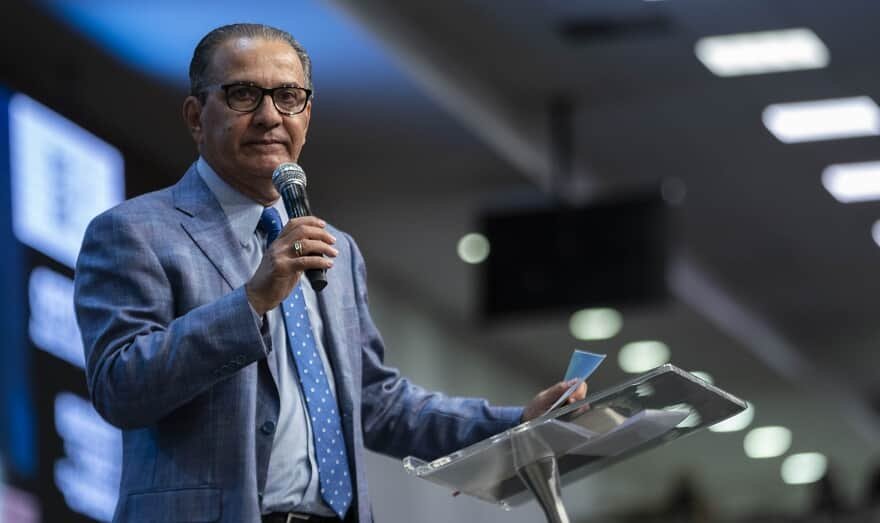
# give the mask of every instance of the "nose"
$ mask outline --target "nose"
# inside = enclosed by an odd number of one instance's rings
[[[281,124],[283,116],[277,109],[274,104],[274,102],[269,94],[264,94],[260,104],[254,112],[253,115],[253,122],[255,125],[262,126],[266,128],[273,128]]]

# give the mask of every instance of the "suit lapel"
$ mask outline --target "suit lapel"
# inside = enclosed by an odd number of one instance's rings
[[[219,272],[232,289],[236,289],[245,283],[251,276],[243,251],[236,249],[229,249],[230,245],[237,246],[238,242],[219,203],[201,178],[193,165],[174,188],[175,207],[181,211],[181,225],[191,238]]]
[[[222,208],[216,198],[198,174],[194,164],[175,187],[174,194],[176,208],[182,212],[181,225],[193,241],[209,260],[232,289],[236,289],[247,282],[252,275],[245,256],[242,250],[228,247],[238,245],[238,241]],[[266,367],[273,383],[277,384],[278,377],[274,356],[260,361],[260,368]]]

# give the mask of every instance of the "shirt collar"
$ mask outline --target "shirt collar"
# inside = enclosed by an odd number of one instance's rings
[[[196,164],[197,172],[218,201],[228,220],[234,235],[242,246],[249,244],[255,232],[264,208],[261,204],[240,193],[221,178],[205,160],[200,156]],[[287,221],[287,214],[280,198],[271,205],[278,211],[282,221],[282,227]]]

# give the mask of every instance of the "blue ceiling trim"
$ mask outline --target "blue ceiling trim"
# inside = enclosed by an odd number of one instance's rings
[[[201,37],[210,30],[221,25],[238,22],[264,23],[289,31],[307,48],[314,63],[313,80],[319,92],[322,87],[337,88],[350,85],[410,83],[371,35],[334,8],[316,0],[279,0],[227,3],[215,1],[134,0],[122,2],[115,0],[41,0],[46,9],[127,64],[161,80],[184,88],[188,85],[187,72],[193,49]]]

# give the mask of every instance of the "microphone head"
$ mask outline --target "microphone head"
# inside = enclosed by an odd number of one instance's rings
[[[272,177],[273,184],[278,192],[292,184],[296,184],[304,188],[308,185],[304,170],[297,163],[289,162],[280,164],[273,172]]]

